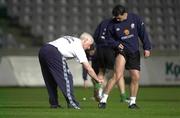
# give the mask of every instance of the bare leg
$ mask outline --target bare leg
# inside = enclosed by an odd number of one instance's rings
[[[113,87],[116,83],[118,81],[123,77],[123,75],[125,64],[125,60],[124,56],[120,55],[119,54],[116,58],[115,67],[115,71],[114,80],[113,78],[109,80],[107,84],[105,90],[104,88],[104,93],[100,102],[102,103],[106,103],[108,96],[108,95],[112,89]]]
[[[122,78],[124,74],[125,64],[126,62],[124,56],[120,55],[119,54],[116,58],[115,66],[116,80],[117,81],[118,81]]]
[[[108,95],[112,89],[116,82],[116,80],[115,73],[114,73],[112,78],[110,79],[109,80],[106,85],[104,89],[104,92],[103,93]]]
[[[118,82],[117,84],[119,89],[122,95],[123,94],[125,93],[125,84],[124,75]]]
[[[134,70],[129,70],[132,80],[131,79],[130,90],[130,97],[131,95],[130,100],[132,97],[132,100],[130,101],[130,105],[133,104],[137,103],[136,102],[136,97],[138,92],[139,86],[140,72],[141,71],[137,70],[132,69]]]

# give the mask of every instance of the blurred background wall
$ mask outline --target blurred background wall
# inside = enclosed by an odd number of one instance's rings
[[[149,60],[144,60],[142,57],[142,76],[141,85],[165,85],[170,84],[179,85],[180,81],[180,8],[180,0],[0,0],[0,59],[0,85],[23,86],[40,86],[44,85],[41,74],[37,56],[39,47],[45,43],[54,40],[63,35],[68,35],[77,36],[85,31],[93,34],[96,27],[101,20],[111,17],[111,9],[117,4],[121,4],[128,8],[128,12],[133,12],[143,17],[146,27],[146,28],[153,45],[152,56]],[[75,78],[75,85],[81,85],[83,82],[81,75],[81,66],[74,62],[69,65],[75,65],[79,69],[71,67]],[[21,77],[19,73],[23,75]],[[18,80],[15,82],[12,80]]]

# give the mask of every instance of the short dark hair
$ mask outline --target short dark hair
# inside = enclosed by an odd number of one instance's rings
[[[116,17],[120,15],[122,15],[126,12],[126,8],[124,6],[120,5],[116,5],[113,9],[112,11],[112,15]]]

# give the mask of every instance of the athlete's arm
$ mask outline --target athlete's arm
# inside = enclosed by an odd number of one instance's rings
[[[100,83],[102,83],[104,80],[99,79],[96,74],[92,67],[91,66],[88,62],[82,62],[83,66],[87,71],[88,74],[95,80]]]
[[[142,18],[137,17],[137,27],[138,35],[143,45],[143,49],[146,50],[151,50],[151,43],[149,39],[148,35],[146,31],[144,22],[140,19]]]

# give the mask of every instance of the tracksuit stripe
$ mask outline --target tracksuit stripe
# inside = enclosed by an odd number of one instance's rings
[[[72,99],[71,95],[71,91],[70,84],[68,77],[68,70],[66,61],[65,57],[62,57],[63,68],[64,74],[64,78],[66,82],[66,93],[70,103],[73,107],[78,108],[78,107],[74,102]]]

